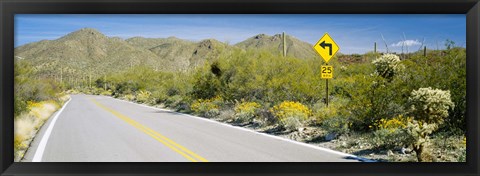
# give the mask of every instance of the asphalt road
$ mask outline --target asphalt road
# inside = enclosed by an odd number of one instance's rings
[[[354,156],[326,149],[244,129],[240,127],[235,127],[206,119],[159,109],[115,99],[110,97],[86,95],[72,95],[70,101],[60,110],[50,118],[37,134],[23,161],[48,162],[191,162],[313,162],[317,161],[324,162],[343,162],[358,161]]]

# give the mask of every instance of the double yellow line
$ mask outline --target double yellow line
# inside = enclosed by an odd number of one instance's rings
[[[99,103],[99,102],[94,99],[90,99],[91,101],[101,108],[111,113],[122,120],[150,136],[184,157],[193,162],[209,162],[206,159],[198,155],[177,143],[155,131],[143,125],[124,115]]]

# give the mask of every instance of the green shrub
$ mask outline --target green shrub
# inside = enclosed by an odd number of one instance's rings
[[[26,60],[15,60],[14,65],[14,116],[18,117],[21,113],[29,111],[27,104],[28,101],[36,101],[34,102],[53,100],[57,99],[61,90],[60,84],[50,79],[43,77],[35,77],[38,71]]]
[[[26,101],[21,98],[22,97],[15,96],[14,99],[14,117],[19,117],[17,116],[24,112],[28,111],[28,109]]]
[[[194,98],[203,99],[208,99],[213,97],[218,94],[220,87],[221,89],[220,81],[217,75],[216,75],[211,71],[210,66],[207,65],[198,69],[195,75],[193,75],[194,82],[193,85],[192,94]]]
[[[103,89],[104,88],[93,87],[90,89],[92,90],[92,94],[97,95],[102,95],[102,93],[106,93],[108,92]]]
[[[113,93],[109,90],[105,91],[101,91],[99,95],[107,96],[111,96],[112,94]]]
[[[159,104],[157,103],[165,102],[169,96],[167,96],[164,90],[165,89],[160,89],[152,91],[151,96],[153,98],[154,102],[154,104]]]
[[[342,134],[346,134],[350,133],[353,124],[350,119],[346,116],[333,116],[335,117],[328,118],[323,120],[321,124],[322,128],[329,132],[329,133]]]
[[[329,104],[327,108],[325,101],[319,101],[313,105],[313,116],[318,124],[327,119],[332,118],[343,115],[345,115],[348,113],[344,110],[346,105],[347,107],[348,99],[341,98],[339,97],[335,97],[329,101]]]
[[[137,94],[136,99],[137,102],[144,103],[151,102],[152,100],[150,99],[151,95],[151,92],[147,91],[140,90]]]
[[[171,96],[166,99],[165,104],[167,107],[174,108],[178,107],[183,101],[183,100],[182,96],[178,95],[174,95],[176,96]]]
[[[349,133],[352,124],[351,120],[348,115],[350,114],[346,110],[347,102],[348,104],[348,99],[334,97],[329,103],[328,108],[323,101],[319,101],[313,105],[313,121],[314,125],[320,125],[324,129],[330,133],[341,134],[345,134]]]
[[[409,117],[405,117],[401,115],[390,119],[381,119],[374,124],[375,125],[370,127],[376,129],[374,132],[374,136],[372,139],[372,144],[377,147],[382,147],[388,149],[393,149],[397,147],[403,147],[409,145],[410,138],[407,133],[406,129],[407,125],[413,121],[413,118]]]
[[[123,100],[124,99],[128,101],[134,101],[135,99],[135,95],[131,94],[127,94],[123,96]]]
[[[387,149],[394,149],[396,148],[405,146],[406,142],[406,141],[410,140],[406,134],[404,129],[397,128],[393,128],[391,129],[379,129],[373,132],[374,136],[372,139],[372,142],[373,146],[382,148]]]

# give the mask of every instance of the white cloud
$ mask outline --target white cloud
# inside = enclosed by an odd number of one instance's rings
[[[422,43],[417,40],[403,40],[405,41],[400,41],[396,43],[390,45],[393,47],[409,46],[422,45],[420,44]]]

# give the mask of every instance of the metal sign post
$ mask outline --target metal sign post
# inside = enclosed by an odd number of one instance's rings
[[[331,58],[338,52],[339,48],[339,47],[335,42],[328,34],[329,33],[325,33],[323,37],[313,46],[313,48],[324,60],[326,64],[321,66],[321,78],[326,80],[326,106],[328,107],[329,98],[328,91],[328,80],[333,78],[333,66],[329,66],[328,63]]]

